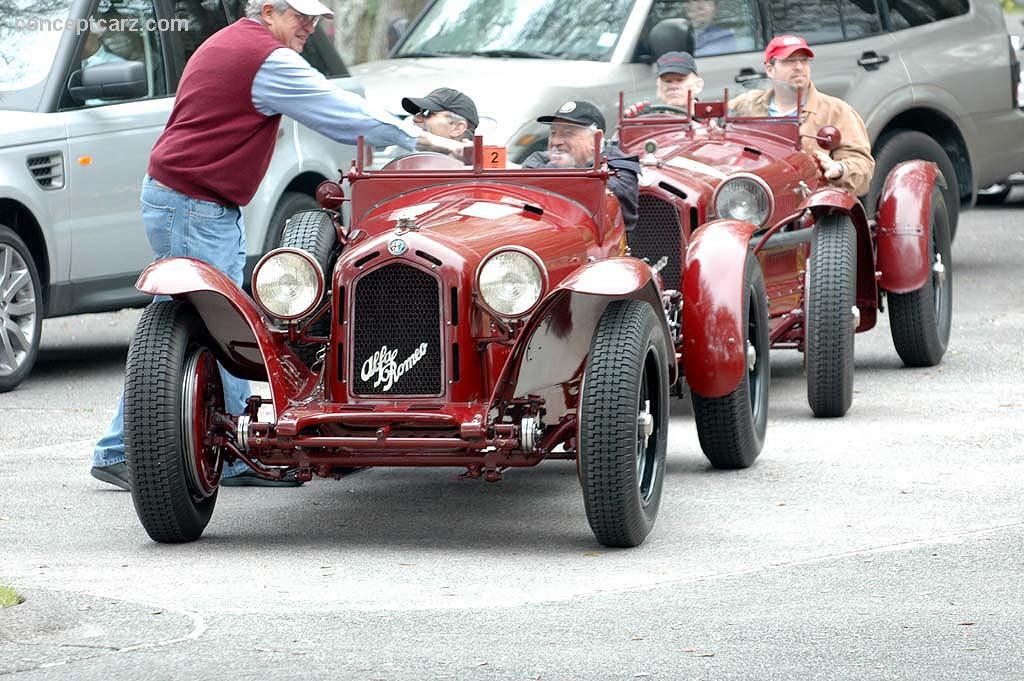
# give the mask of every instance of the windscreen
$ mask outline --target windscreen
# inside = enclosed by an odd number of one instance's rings
[[[35,110],[41,98],[44,84],[52,66],[59,43],[65,31],[77,31],[76,22],[69,21],[70,0],[0,0],[0,109]]]

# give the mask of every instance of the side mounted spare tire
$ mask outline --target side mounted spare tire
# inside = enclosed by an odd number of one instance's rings
[[[274,209],[264,239],[262,253],[266,253],[279,245],[288,222],[291,217],[301,212],[318,210],[319,206],[313,197],[299,192],[285,192]]]
[[[947,210],[951,240],[955,238],[959,215],[960,199],[959,185],[956,170],[949,156],[936,140],[921,132],[903,129],[889,130],[881,136],[875,146],[875,157],[876,165],[869,192],[864,203],[870,218],[876,215],[878,201],[886,179],[890,171],[901,162],[917,159],[936,163],[947,186],[942,190]]]
[[[330,298],[333,266],[338,254],[337,236],[333,220],[330,214],[322,209],[298,212],[286,222],[279,246],[299,249],[309,253],[320,266],[324,274],[325,284],[323,295],[315,309],[320,308],[324,301]],[[291,345],[294,352],[309,366],[314,365],[318,353],[323,345],[315,343],[295,343]],[[327,336],[330,332],[331,312],[328,312],[317,320],[308,331],[308,335]]]

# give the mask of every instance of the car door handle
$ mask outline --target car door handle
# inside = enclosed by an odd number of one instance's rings
[[[758,72],[749,67],[743,67],[734,78],[735,83],[742,83],[765,78],[768,76],[765,72]]]
[[[875,70],[882,64],[886,63],[891,59],[886,55],[880,55],[873,51],[865,51],[857,61],[858,64],[864,67],[868,70]]]

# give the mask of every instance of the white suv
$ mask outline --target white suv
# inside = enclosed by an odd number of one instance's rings
[[[11,390],[28,375],[38,351],[42,318],[138,306],[149,300],[133,288],[138,274],[153,257],[141,221],[139,196],[149,154],[171,111],[175,89],[186,60],[204,39],[240,15],[245,0],[59,0],[41,5],[31,0],[12,0],[0,17],[0,391]],[[252,203],[244,208],[250,264],[277,238],[287,216],[314,205],[313,194],[319,182],[348,167],[355,152],[287,119],[282,122],[271,166]],[[362,93],[326,36],[317,31],[307,43],[303,56],[340,86]]]

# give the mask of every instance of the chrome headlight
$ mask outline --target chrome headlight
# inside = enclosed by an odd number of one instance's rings
[[[714,195],[713,202],[717,217],[745,221],[761,228],[771,216],[774,206],[774,199],[768,185],[757,175],[743,173],[730,176],[720,184]]]
[[[267,253],[257,264],[252,276],[252,290],[256,301],[270,316],[285,320],[299,319],[311,312],[321,299],[324,287],[324,275],[320,266],[311,255],[302,250],[293,248],[280,248]]]
[[[529,312],[539,301],[545,286],[546,272],[538,257],[529,250],[517,248],[503,248],[493,252],[483,260],[477,274],[477,289],[485,306],[497,316],[506,317],[519,317]]]

